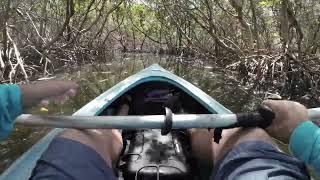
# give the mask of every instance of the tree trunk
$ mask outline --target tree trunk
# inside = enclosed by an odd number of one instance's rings
[[[244,29],[245,38],[243,39],[249,39],[246,42],[248,46],[252,49],[254,48],[254,44],[252,34],[251,28],[249,24],[245,21],[243,14],[243,1],[241,0],[229,0],[229,1],[231,5],[235,10],[237,12],[237,16],[236,17],[240,23],[241,25]]]
[[[288,8],[288,4],[287,0],[283,0],[281,1],[280,18],[280,35],[282,44],[282,48],[285,52],[288,48],[289,36],[289,23],[287,10]]]
[[[8,62],[8,56],[7,52],[8,48],[8,41],[7,32],[7,28],[6,28],[8,20],[9,20],[9,16],[11,0],[7,0],[4,5],[4,9],[2,17],[4,18],[0,18],[0,28],[3,28],[1,29],[3,40],[2,39],[3,49],[3,56],[2,58],[4,63]]]
[[[40,24],[39,33],[41,36],[45,36],[45,32],[47,19],[47,12],[48,0],[44,0],[41,15],[42,18],[43,16],[43,19],[41,19]],[[41,42],[41,38],[40,40],[37,42]]]
[[[259,35],[259,29],[257,21],[256,10],[255,4],[253,0],[250,0],[250,6],[252,14],[252,19],[254,28],[253,29],[253,34],[256,42],[256,46],[259,50],[261,47],[261,41]]]

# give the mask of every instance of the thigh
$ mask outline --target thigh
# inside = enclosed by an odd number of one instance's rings
[[[31,180],[37,180],[44,179],[48,180],[52,179],[67,180],[86,180],[90,179],[99,180],[103,180],[107,179],[109,180],[116,179],[114,174],[112,170],[98,153],[91,148],[79,142],[64,138],[59,137],[53,140],[47,149],[38,161],[37,164],[32,173]]]
[[[233,147],[216,165],[212,176],[214,180],[227,179],[245,180],[256,179],[298,179],[296,180],[310,179],[307,169],[304,163],[293,157],[281,152],[274,146],[268,143],[261,141],[247,141],[239,144]]]

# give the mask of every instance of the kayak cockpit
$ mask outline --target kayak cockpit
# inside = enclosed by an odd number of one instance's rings
[[[172,130],[169,134],[162,136],[160,130],[154,129],[144,129],[146,130],[122,131],[124,146],[122,155],[118,164],[119,179],[131,180],[132,179],[158,179],[171,180],[197,179],[203,171],[198,173],[195,169],[199,169],[198,164],[192,156],[190,139],[187,129]],[[98,115],[115,115],[120,106],[125,103],[129,105],[129,115],[160,115],[165,113],[165,107],[171,108],[172,112],[177,114],[181,113],[186,114],[210,114],[210,112],[195,99],[187,93],[178,87],[167,82],[149,81],[138,85],[122,95]]]
[[[116,111],[120,105],[126,102],[130,105],[129,115],[160,115],[164,114],[165,106],[171,109],[173,113],[196,114],[210,114],[210,111],[208,110],[195,99],[187,93],[180,88],[166,82],[151,81],[142,83],[131,89],[119,98],[117,99],[110,105],[98,115],[115,115]]]

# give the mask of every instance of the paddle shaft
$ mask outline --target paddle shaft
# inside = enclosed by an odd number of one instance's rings
[[[49,116],[39,115],[23,114],[18,117],[15,122],[18,124],[21,124],[29,126],[41,126],[63,128],[93,129],[99,128],[112,129],[159,129],[163,128],[166,116],[162,115],[133,116]],[[257,122],[256,119],[264,119],[257,113],[250,113],[248,119],[253,119],[250,121],[246,121],[246,124],[239,124],[239,114],[188,114],[182,115],[178,114],[176,115],[172,114],[172,129],[202,128],[222,128],[242,126],[250,127],[254,126],[258,126],[261,122]],[[320,120],[320,108],[308,109],[308,119],[313,121]]]

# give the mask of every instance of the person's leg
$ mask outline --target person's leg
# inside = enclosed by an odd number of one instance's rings
[[[119,156],[122,149],[123,142],[122,141],[121,131],[116,129],[100,129],[84,130],[68,129],[63,132],[58,136],[64,138],[65,138],[80,142],[81,143],[90,147],[96,151],[106,162],[110,167],[111,167],[115,166]],[[121,106],[121,107],[117,113],[117,115],[127,115],[129,110],[128,104],[127,106],[126,104]]]
[[[189,129],[188,131],[190,134],[191,143],[192,151],[196,159],[202,164],[207,165],[211,167],[219,161],[224,155],[227,152],[233,147],[242,142],[253,141],[261,141],[272,144],[276,147],[276,145],[270,136],[263,130],[259,128],[246,129],[238,128],[231,129],[227,129],[223,130],[222,134],[222,138],[219,143],[220,144],[215,143],[213,138],[214,136],[214,130],[202,129]]]
[[[210,176],[212,172],[213,166],[213,130],[209,131],[207,130],[209,129],[189,129],[188,132],[189,132],[191,145],[192,153],[197,161],[195,162],[197,163],[192,165],[194,166],[196,165],[198,173],[200,173],[200,179],[208,179]]]
[[[214,158],[215,162],[214,167],[213,178],[217,180],[220,179],[309,179],[309,176],[306,167],[303,162],[300,161],[293,157],[281,152],[273,140],[263,129],[257,128],[236,128],[234,129],[223,130],[222,138],[219,144],[213,143]]]
[[[229,151],[234,147],[239,144],[244,142],[255,141],[261,141],[265,143],[271,144],[277,148],[277,146],[273,139],[262,129],[260,128],[235,128],[231,129],[226,129],[222,131],[222,138],[219,143],[220,144],[214,143],[212,143],[213,147],[214,161],[215,165],[225,154],[225,153]]]
[[[54,139],[42,156],[34,169],[30,179],[34,180],[45,179],[75,179],[79,180],[92,179],[115,179],[112,168],[115,166],[122,149],[122,139],[120,131],[115,129],[98,129],[86,130],[66,129]],[[117,115],[126,115],[129,109],[127,105],[122,105]]]
[[[192,151],[196,159],[203,164],[206,164],[210,166],[211,167],[213,167],[214,158],[213,149],[213,130],[208,131],[208,129],[189,129],[188,131],[190,135],[190,139],[191,143]]]

